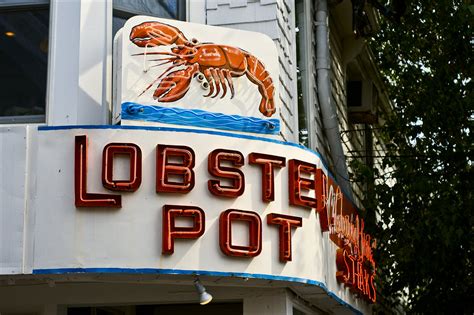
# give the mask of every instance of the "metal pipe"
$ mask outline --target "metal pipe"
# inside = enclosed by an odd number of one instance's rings
[[[323,128],[327,137],[330,150],[330,154],[335,167],[336,176],[336,180],[348,197],[352,199],[352,191],[349,179],[346,161],[342,145],[340,134],[336,107],[332,104],[330,74],[329,40],[328,21],[328,8],[326,0],[319,0],[317,3],[315,23],[316,23],[316,49],[317,59],[316,64],[318,92],[318,97],[322,115]]]

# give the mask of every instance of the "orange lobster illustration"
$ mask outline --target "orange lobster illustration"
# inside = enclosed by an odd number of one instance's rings
[[[221,99],[227,94],[227,84],[233,98],[235,94],[232,77],[239,77],[245,75],[250,81],[256,85],[262,98],[258,110],[265,116],[270,117],[275,113],[274,96],[274,85],[269,73],[262,62],[245,50],[235,47],[210,43],[199,43],[196,39],[188,40],[178,28],[159,22],[145,22],[133,27],[130,34],[130,41],[139,47],[146,48],[167,45],[174,45],[169,52],[156,52],[140,53],[134,55],[163,55],[163,58],[151,61],[163,61],[158,66],[166,64],[172,65],[167,69],[143,91],[141,95],[151,88],[156,82],[160,81],[153,95],[154,99],[163,102],[173,102],[183,97],[189,89],[193,77],[202,82],[203,87],[209,87],[209,93],[205,97],[215,98],[222,91]]]

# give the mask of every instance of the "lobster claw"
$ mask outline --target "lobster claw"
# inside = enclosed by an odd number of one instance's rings
[[[154,99],[155,99],[161,102],[172,102],[181,99],[189,89],[192,79],[194,75],[199,69],[197,65],[193,65],[181,70],[174,71],[170,73],[161,80],[158,86],[153,95]]]
[[[133,27],[130,34],[130,41],[136,45],[140,47],[152,46],[169,45],[175,44],[180,45],[185,44],[189,42],[182,32],[177,28],[173,26],[166,24],[158,22],[144,22],[140,24]]]

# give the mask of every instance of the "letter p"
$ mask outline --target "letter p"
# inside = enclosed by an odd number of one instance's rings
[[[185,239],[196,239],[203,235],[205,228],[205,214],[203,210],[197,207],[177,205],[163,205],[163,217],[162,240],[162,254],[166,254],[170,255],[174,253],[174,239],[178,238]],[[194,224],[190,227],[177,227],[175,222],[177,217],[192,218]]]

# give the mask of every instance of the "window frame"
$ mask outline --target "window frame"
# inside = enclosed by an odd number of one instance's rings
[[[49,43],[48,45],[48,51],[46,72],[46,85],[44,114],[38,115],[20,115],[0,116],[0,126],[13,125],[32,124],[43,125],[47,123],[48,111],[48,103],[50,67],[50,58]],[[5,12],[18,12],[42,9],[49,9],[48,42],[51,43],[51,37],[52,15],[51,4],[52,0],[14,0],[10,2],[0,2],[0,13]]]
[[[113,13],[113,16],[118,16],[118,17],[127,19],[137,15],[145,14],[143,12],[135,11],[128,11],[123,9],[119,7],[118,8],[113,4],[113,0],[112,1]],[[187,1],[183,0],[177,0],[177,20],[184,21],[186,21],[187,15],[186,17],[186,13]]]

